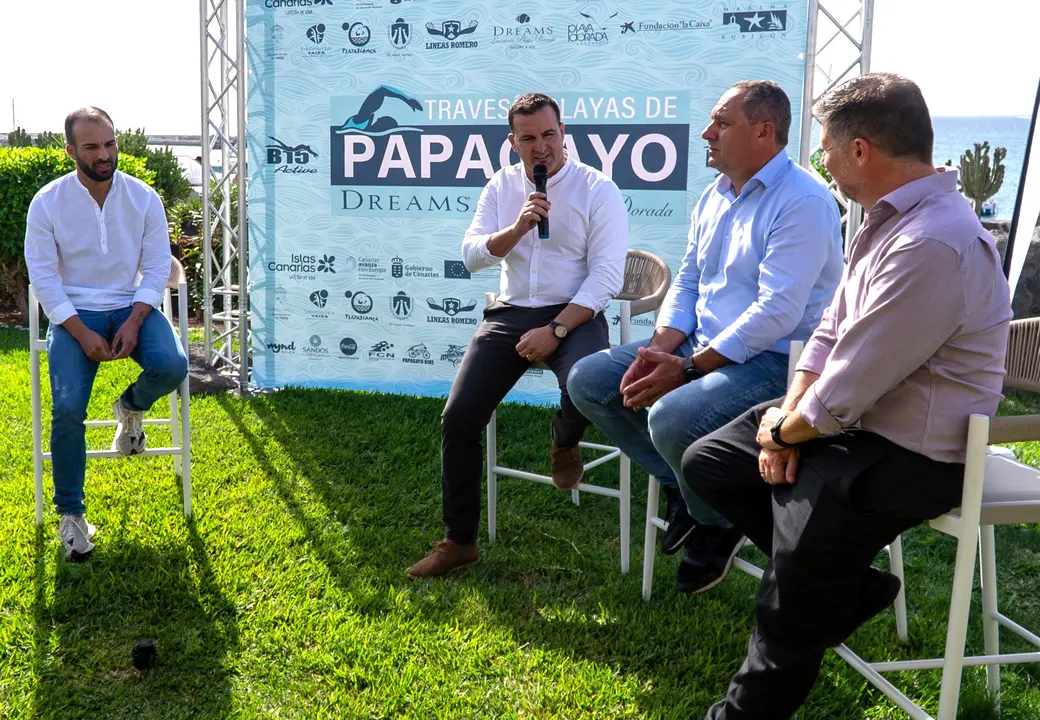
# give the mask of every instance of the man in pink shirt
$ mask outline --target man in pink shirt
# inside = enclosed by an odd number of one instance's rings
[[[903,532],[960,504],[968,415],[995,415],[1000,399],[1011,311],[1009,292],[995,244],[957,188],[956,170],[938,171],[932,165],[933,133],[928,109],[917,85],[898,75],[875,73],[854,78],[822,98],[814,109],[822,124],[822,161],[844,195],[863,205],[866,221],[852,242],[841,286],[802,355],[794,381],[785,397],[759,406],[688,448],[683,459],[684,482],[771,557],[757,593],[756,622],[745,661],[732,680],[727,696],[707,712],[710,720],[790,718],[811,691],[826,649],[844,641],[859,626],[892,603],[901,586],[895,576],[870,567],[876,554]]]

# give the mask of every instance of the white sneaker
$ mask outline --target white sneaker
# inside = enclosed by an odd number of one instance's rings
[[[87,522],[83,514],[75,515],[61,515],[58,530],[58,535],[63,545],[66,560],[79,562],[87,559],[96,546],[91,540],[96,531],[95,527]]]
[[[146,441],[146,435],[143,428],[143,412],[129,410],[123,404],[120,398],[112,405],[115,418],[118,423],[116,434],[111,449],[129,457],[138,454],[145,449]]]

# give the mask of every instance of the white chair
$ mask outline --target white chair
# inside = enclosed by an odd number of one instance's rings
[[[956,717],[963,666],[987,665],[988,688],[999,701],[1000,680],[999,664],[1040,662],[1040,637],[998,612],[994,525],[1040,522],[1040,471],[992,450],[986,444],[1040,439],[1040,415],[991,418],[973,414],[969,420],[964,482],[961,507],[927,523],[928,527],[958,538],[944,658],[876,663],[868,663],[844,645],[836,649],[838,654],[915,720],[931,719],[930,715],[882,676],[886,672],[943,669],[937,719],[952,720]],[[965,657],[965,644],[973,583],[976,543],[979,547],[985,656]],[[999,630],[1001,626],[1035,646],[1039,652],[1001,654],[999,650]]]
[[[628,250],[623,288],[615,299],[620,300],[620,344],[631,342],[631,317],[658,310],[671,283],[671,271],[662,259],[645,251]],[[583,465],[585,472],[615,459],[620,461],[619,488],[614,488],[581,483],[571,491],[572,502],[577,506],[580,501],[580,491],[616,498],[620,500],[621,570],[624,575],[628,572],[630,560],[630,460],[617,447],[594,443],[580,442],[581,448],[607,453]],[[497,410],[492,413],[487,429],[487,505],[489,542],[496,540],[497,518],[497,476],[518,478],[551,485],[552,477],[500,466],[497,457]],[[498,293],[486,293],[486,302],[491,305]],[[539,363],[532,367],[545,369],[546,365]]]
[[[172,455],[175,474],[182,479],[184,515],[189,518],[192,513],[189,412],[190,408],[189,381],[187,376],[178,389],[169,395],[170,414],[167,418],[143,420],[146,425],[168,425],[171,433],[171,447],[147,448],[139,456]],[[43,461],[51,459],[51,453],[43,451],[40,373],[40,356],[47,353],[45,337],[41,337],[40,328],[39,305],[31,284],[29,290],[30,332],[30,352],[33,420],[33,438],[36,524],[41,525],[43,521]],[[188,293],[185,273],[179,261],[173,257],[171,264],[171,272],[165,291],[162,312],[173,323],[171,290],[176,290],[178,295],[178,319],[177,332],[186,356],[188,355],[187,302]],[[110,450],[87,450],[87,457],[123,457],[119,452]],[[116,426],[116,420],[85,421],[85,426]],[[178,394],[181,400],[179,423],[177,403]]]
[[[651,596],[656,552],[656,530],[668,531],[668,523],[658,515],[660,484],[655,477],[650,477],[648,485],[648,494],[646,516],[642,593],[643,600],[648,602]],[[907,625],[905,605],[905,591],[901,589],[894,604],[897,623],[897,632],[901,640],[907,640]],[[889,552],[891,572],[903,582],[903,568],[901,543],[899,538],[885,549]],[[804,348],[804,342],[793,341],[790,348],[787,382],[789,387],[795,376],[798,360]],[[733,567],[739,569],[755,578],[760,580],[764,570],[737,556],[733,561]]]

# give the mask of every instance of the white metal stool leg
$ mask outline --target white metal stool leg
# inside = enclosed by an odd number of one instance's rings
[[[901,642],[908,642],[908,630],[906,604],[904,572],[901,539],[900,535],[886,548],[889,554],[891,572],[900,580],[900,590],[894,602],[894,610],[896,618],[897,636]]]
[[[645,602],[650,600],[652,590],[653,576],[656,557],[656,535],[657,527],[654,521],[656,520],[659,502],[660,485],[654,476],[650,476],[648,480],[648,488],[644,540],[643,559],[642,598]]]
[[[497,409],[492,414],[487,429],[487,517],[489,542],[494,542],[496,538],[497,485],[497,475],[495,471],[497,464]]]
[[[29,290],[30,322],[30,349],[32,412],[34,484],[35,490],[35,521],[38,526],[43,524],[43,474],[42,423],[39,336],[40,338],[39,317],[39,308],[32,286]]]
[[[994,526],[987,525],[980,528],[980,567],[982,598],[984,641],[985,653],[989,656],[996,656],[1000,654],[999,645],[999,623],[997,619],[997,592]],[[996,702],[998,711],[1000,700],[1000,665],[987,665],[988,687]]]
[[[620,510],[621,562],[621,574],[627,574],[630,566],[630,558],[631,542],[630,538],[631,518],[630,509],[631,495],[630,491],[631,479],[631,462],[627,455],[621,454],[619,459],[620,463],[620,496],[619,500]]]

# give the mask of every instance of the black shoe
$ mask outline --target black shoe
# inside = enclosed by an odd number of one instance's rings
[[[677,488],[667,486],[663,488],[667,502],[665,521],[669,524],[661,543],[661,550],[664,555],[671,555],[678,551],[686,541],[695,526],[695,522],[688,512],[685,502]]]
[[[861,626],[893,604],[901,588],[901,581],[891,573],[870,567],[859,597],[860,602],[849,617],[838,625],[837,629],[825,637],[825,647],[835,647],[841,644]]]
[[[706,591],[718,584],[726,577],[735,556],[747,539],[737,528],[723,528],[718,526],[697,524],[686,542],[682,559],[677,573],[677,589],[681,592],[695,594]]]

